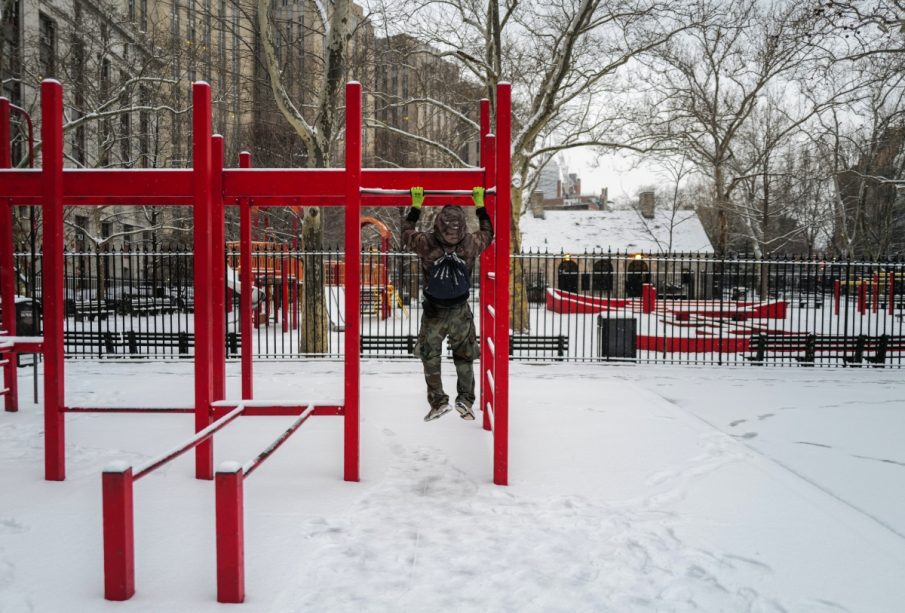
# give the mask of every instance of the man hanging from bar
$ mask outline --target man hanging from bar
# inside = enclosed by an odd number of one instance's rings
[[[493,228],[489,215],[484,207],[484,187],[475,187],[472,191],[472,198],[479,221],[479,231],[467,233],[465,212],[460,206],[445,205],[436,217],[431,232],[422,232],[415,230],[424,199],[424,188],[415,186],[411,190],[412,207],[404,221],[401,242],[419,256],[421,263],[424,299],[421,325],[414,353],[422,360],[427,388],[427,397],[430,409],[424,420],[431,421],[450,411],[449,396],[444,392],[441,377],[442,342],[448,337],[457,374],[457,392],[455,407],[463,420],[475,420],[472,408],[475,398],[475,386],[473,362],[480,354],[472,311],[469,305],[471,274],[477,257],[493,240]]]

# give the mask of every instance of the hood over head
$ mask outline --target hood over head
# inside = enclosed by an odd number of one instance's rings
[[[434,234],[441,243],[450,246],[460,243],[464,238],[466,234],[466,217],[463,209],[456,205],[445,205],[437,216],[434,223]]]

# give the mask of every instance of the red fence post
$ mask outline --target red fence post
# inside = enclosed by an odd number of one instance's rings
[[[289,329],[289,318],[288,314],[289,290],[288,285],[289,281],[288,268],[289,261],[287,248],[284,244],[280,258],[281,276],[281,292],[282,332],[287,333]]]
[[[349,481],[359,481],[359,452],[360,364],[360,296],[361,274],[361,195],[360,191],[362,155],[361,146],[361,83],[351,81],[346,87],[345,177],[346,184],[345,229],[345,338],[344,431],[344,480]]]
[[[243,470],[238,463],[225,462],[217,469],[215,482],[217,585],[217,601],[223,603],[242,603],[245,598],[244,549]]]
[[[879,273],[873,273],[872,301],[871,299],[873,313],[878,313],[879,308],[880,288],[880,277]]]
[[[65,473],[64,356],[63,337],[64,318],[63,203],[63,92],[61,84],[54,80],[46,80],[41,83],[42,133],[43,151],[42,155],[43,211],[42,289],[45,369],[44,374],[45,475],[45,480],[65,480]]]
[[[857,307],[859,314],[864,315],[867,309],[867,289],[868,283],[864,280],[858,280],[858,296]]]
[[[833,295],[834,293],[834,314],[838,316],[840,311],[841,282],[839,279],[835,279],[834,282]]]
[[[651,283],[644,283],[641,288],[642,292],[641,299],[642,313],[648,314],[654,312],[656,308],[656,289]]]
[[[511,84],[499,83],[497,87],[496,150],[496,234],[495,293],[495,345],[496,349],[494,375],[494,420],[493,427],[494,455],[493,482],[498,485],[508,485],[509,334],[510,317],[510,236],[512,215],[511,210]]]
[[[241,351],[242,399],[253,399],[253,355],[252,322],[255,316],[252,305],[253,281],[251,248],[252,234],[251,203],[248,198],[241,198],[239,203],[240,211],[240,270],[241,284],[240,307],[240,330],[242,337]],[[250,152],[240,152],[240,168],[251,168],[252,162]]]
[[[105,599],[117,601],[127,600],[135,593],[134,564],[133,477],[132,469],[121,463],[113,463],[105,468],[102,475],[103,515],[104,581]]]
[[[16,336],[16,309],[15,305],[16,283],[14,272],[14,249],[13,214],[11,201],[5,198],[0,200],[0,301],[3,305],[3,319],[0,325],[10,336]],[[5,98],[0,98],[0,168],[11,168],[12,164],[11,154],[10,101]],[[4,387],[8,390],[5,396],[5,410],[13,412],[18,410],[18,400],[16,354],[12,351],[8,354],[8,363],[3,366],[4,377],[0,377],[0,388]]]
[[[211,101],[210,86],[203,82],[195,82],[193,86],[193,131],[194,233],[194,260],[193,264],[194,282],[194,304],[195,350],[194,370],[195,380],[195,432],[201,431],[211,423],[210,408],[212,398],[211,311],[212,282],[211,265],[211,161],[212,154],[211,131]],[[196,479],[213,479],[213,443],[209,440],[195,448]]]
[[[224,160],[223,139],[222,135],[214,135],[212,139],[211,184],[212,203],[211,212],[212,291],[211,318],[212,333],[211,342],[213,390],[212,400],[225,400],[226,358],[226,311],[225,302],[226,298],[225,245],[225,210],[222,194],[222,184]]]

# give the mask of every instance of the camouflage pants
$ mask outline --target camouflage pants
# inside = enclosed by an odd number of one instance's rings
[[[475,401],[475,382],[472,362],[479,357],[479,346],[477,342],[473,315],[468,302],[448,308],[425,309],[422,316],[420,329],[414,352],[422,361],[427,388],[427,398],[431,407],[436,407],[449,402],[449,397],[443,390],[441,374],[442,345],[444,338],[448,337],[457,375],[457,401],[463,402],[470,407]]]

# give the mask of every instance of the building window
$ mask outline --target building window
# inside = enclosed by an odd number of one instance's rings
[[[101,227],[101,238],[104,239],[110,238],[112,234],[112,222],[106,221],[108,222],[102,222]]]
[[[75,248],[77,252],[85,252],[87,245],[87,240],[86,231],[88,224],[88,216],[75,216]]]
[[[123,224],[122,228],[123,236],[123,247],[131,249],[133,246],[133,240],[135,235],[133,233],[136,229],[136,227],[128,224]]]
[[[56,76],[56,25],[53,19],[43,14],[39,14],[39,68],[42,78],[50,78]]]
[[[147,31],[148,27],[148,13],[147,0],[140,0],[140,29],[143,31]]]

